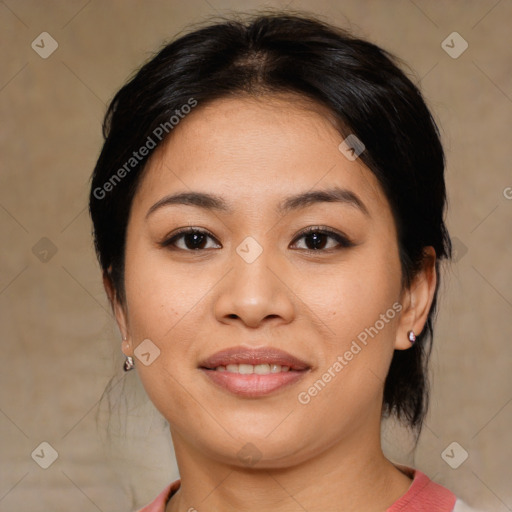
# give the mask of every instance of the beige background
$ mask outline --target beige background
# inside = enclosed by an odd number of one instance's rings
[[[120,368],[121,358],[119,337],[106,302],[92,246],[87,208],[88,180],[101,146],[100,124],[108,101],[137,66],[188,24],[231,9],[249,10],[266,6],[283,7],[285,2],[206,0],[134,2],[4,0],[0,5],[1,73],[0,77],[1,153],[0,196],[0,323],[1,327],[0,448],[0,511],[127,511],[150,500],[177,474],[165,424],[145,398],[134,372],[124,375]],[[396,461],[413,464],[473,505],[497,512],[512,510],[510,470],[512,411],[511,361],[512,315],[511,239],[512,203],[511,142],[512,98],[511,1],[296,1],[287,2],[291,8],[311,10],[394,52],[410,64],[442,128],[448,160],[447,177],[450,205],[448,224],[459,253],[445,280],[433,362],[433,391],[431,410],[415,456],[411,454],[404,432],[385,429],[386,450]],[[113,400],[121,399],[111,419],[111,437],[105,441],[106,402],[98,403],[107,382],[114,376]],[[30,455],[45,440],[58,452],[58,459],[47,469],[42,469]],[[455,440],[470,454],[458,469],[452,469],[440,455]],[[455,30],[470,44],[467,50],[455,60],[440,45]],[[45,60],[30,45],[44,31],[58,42],[58,49]]]

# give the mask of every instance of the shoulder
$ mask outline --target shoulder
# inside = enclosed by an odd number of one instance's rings
[[[396,467],[413,479],[411,485],[406,493],[399,498],[386,512],[430,512],[434,511],[439,512],[484,512],[475,510],[459,499],[449,490],[443,486],[433,481],[420,471],[403,466],[396,465]]]
[[[137,512],[165,512],[166,505],[173,495],[180,487],[181,481],[178,479],[165,487],[152,502],[147,505]]]
[[[483,511],[472,508],[464,502],[456,497],[453,493],[444,487],[432,481],[424,474],[420,471],[404,467],[400,468],[412,477],[413,481],[408,491],[393,504],[386,512],[431,512],[435,510],[437,512],[483,512]],[[181,480],[176,480],[165,487],[153,501],[137,512],[165,512],[166,505],[173,495],[180,488]]]

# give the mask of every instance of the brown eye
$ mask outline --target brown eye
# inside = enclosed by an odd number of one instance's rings
[[[207,232],[202,230],[191,228],[187,228],[177,232],[160,244],[164,247],[169,247],[173,249],[178,249],[188,251],[196,251],[211,248],[207,246],[209,239],[216,240]]]
[[[308,251],[320,251],[339,248],[346,248],[355,245],[345,236],[339,233],[324,228],[316,227],[306,229],[295,239],[294,244],[295,246],[298,240],[304,239],[304,243],[305,247],[298,247]]]

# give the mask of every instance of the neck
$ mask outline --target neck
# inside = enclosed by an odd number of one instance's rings
[[[411,486],[411,480],[383,456],[379,437],[372,436],[376,441],[371,443],[366,435],[359,435],[359,440],[347,439],[339,442],[313,457],[293,466],[282,468],[259,468],[261,462],[252,468],[241,467],[220,462],[199,452],[185,441],[178,433],[171,430],[181,479],[180,489],[168,504],[166,512],[213,510],[220,510],[224,512],[272,510],[276,512],[290,512],[299,510],[318,511],[333,510],[333,503],[336,511],[353,512],[364,510],[368,512],[386,510]]]

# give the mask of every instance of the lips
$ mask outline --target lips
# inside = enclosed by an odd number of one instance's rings
[[[245,398],[258,398],[272,393],[282,388],[290,386],[302,379],[311,367],[304,361],[284,351],[274,348],[265,348],[253,349],[245,347],[234,347],[215,353],[200,363],[199,368],[206,377],[208,381],[232,394]]]
[[[244,347],[234,347],[217,352],[199,364],[200,368],[213,370],[218,367],[232,365],[252,365],[254,366],[267,364],[270,365],[279,365],[282,367],[287,367],[293,371],[300,371],[307,370],[310,366],[304,361],[282,350],[276,348],[266,347],[255,349]]]

